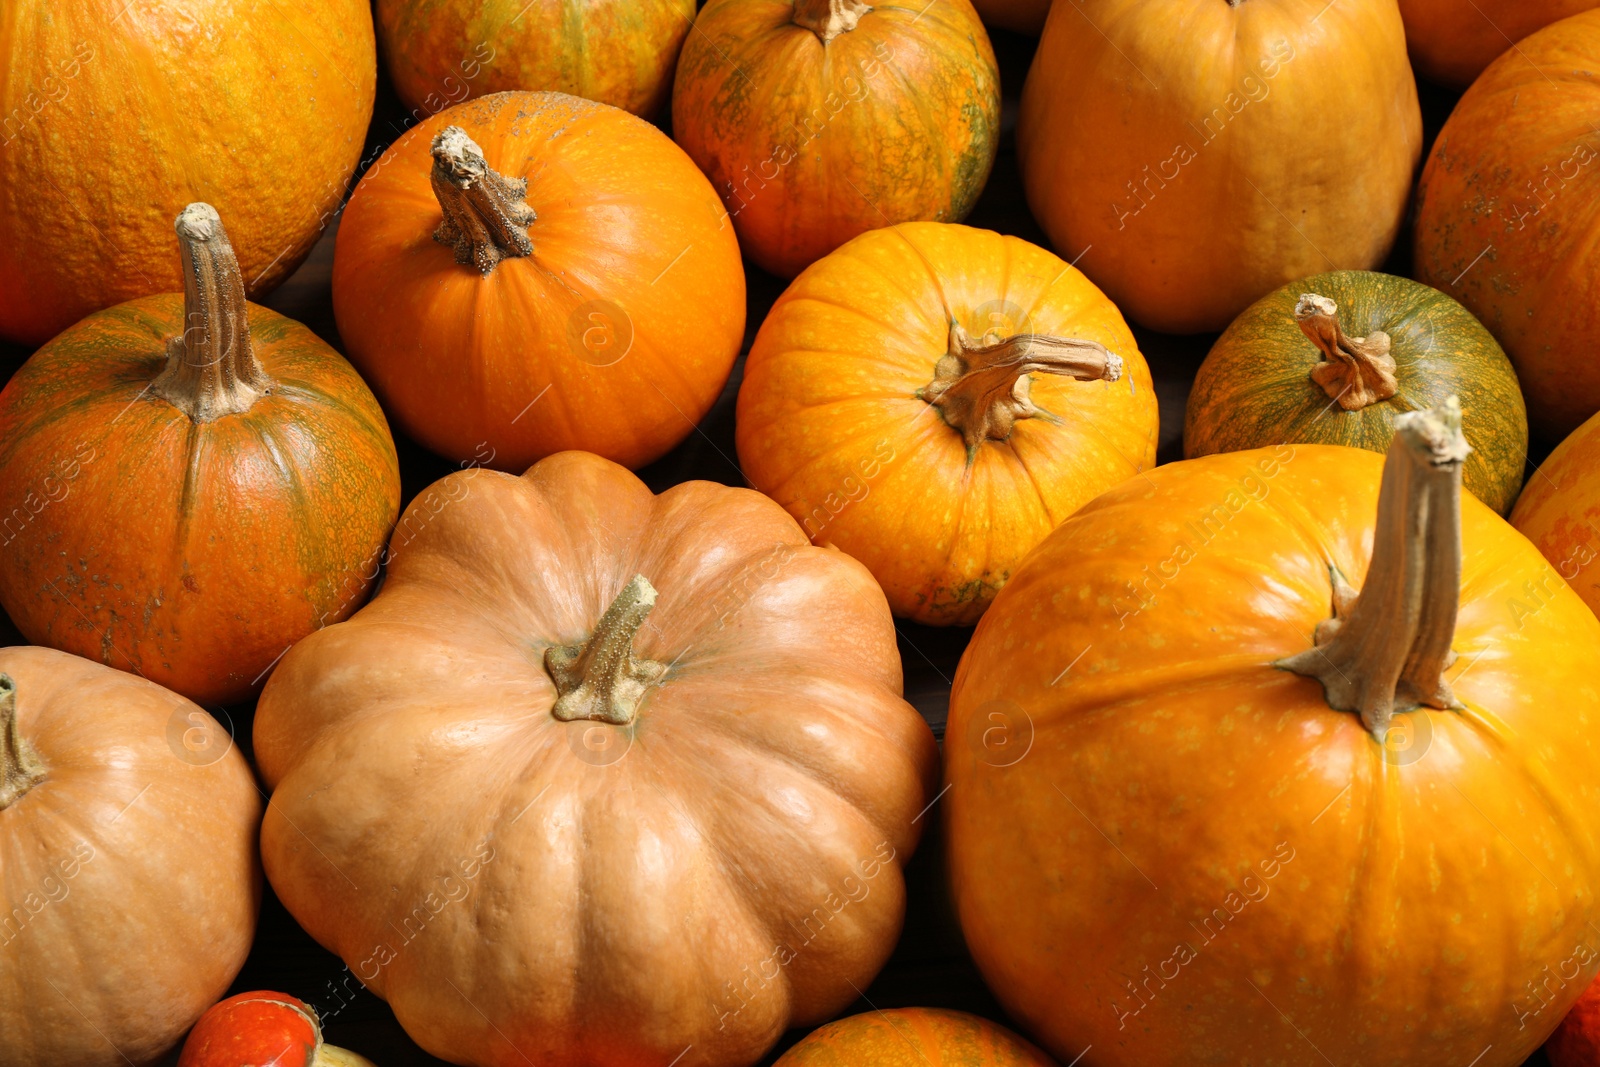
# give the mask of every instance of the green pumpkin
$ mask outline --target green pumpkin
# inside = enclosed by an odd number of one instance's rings
[[[1512,365],[1494,337],[1460,304],[1443,293],[1409,279],[1373,272],[1339,270],[1293,283],[1265,296],[1243,312],[1218,339],[1198,371],[1188,402],[1184,440],[1185,458],[1289,443],[1338,444],[1386,453],[1398,414],[1440,406],[1450,395],[1459,396],[1471,451],[1463,472],[1464,487],[1502,515],[1509,511],[1522,485],[1528,442],[1526,408]]]

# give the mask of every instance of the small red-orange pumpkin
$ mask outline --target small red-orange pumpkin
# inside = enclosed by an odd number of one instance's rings
[[[887,1067],[1056,1067],[1044,1053],[1004,1027],[973,1015],[956,1011],[921,1008],[901,1008],[860,1014],[830,1023],[805,1037],[778,1060],[774,1067],[858,1067],[863,1064]]]

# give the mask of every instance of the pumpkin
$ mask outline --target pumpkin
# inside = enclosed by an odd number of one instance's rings
[[[277,1067],[375,1067],[371,1062],[351,1052],[324,1043],[320,1021],[314,1008],[287,994],[263,991],[242,993],[225,999],[206,1011],[187,1038],[176,1067],[239,1067],[246,1064],[265,1063]]]
[[[1595,565],[1600,551],[1600,414],[1590,418],[1554,450],[1529,481],[1511,514],[1511,523],[1531,541],[1593,612],[1600,615],[1600,566]]]
[[[297,269],[344,198],[363,146],[374,103],[377,62],[368,0],[258,5],[219,0],[6,0],[0,20],[0,206],[0,337],[35,347],[90,313],[137,297],[181,289],[182,279],[170,252],[170,219],[190,201],[212,202],[229,218],[250,295],[268,293]]]
[[[1159,416],[1150,373],[1119,311],[1082,274],[1050,253],[1018,238],[952,224],[910,223],[864,234],[809,268],[778,300],[759,331],[746,362],[735,421],[739,462],[751,484],[783,505],[816,543],[838,547],[868,566],[897,614],[930,624],[973,624],[1027,553],[1083,503],[1154,464]]]
[[[333,308],[346,349],[407,435],[446,457],[519,472],[538,459],[566,448],[592,451],[632,467],[651,462],[688,435],[716,400],[743,343],[745,282],[736,239],[712,188],[670,140],[649,124],[615,108],[556,93],[500,93],[451,108],[407,131],[359,185],[340,224],[333,273]]]
[[[717,187],[745,254],[769,273],[789,277],[866,230],[914,220],[961,221],[972,209],[995,162],[1000,126],[999,75],[987,35],[969,1],[867,4],[859,0],[710,0],[701,12],[680,58],[672,101],[673,136]]]
[[[903,921],[902,865],[917,839],[938,761],[930,728],[901,697],[901,667],[888,605],[864,568],[843,554],[812,547],[783,510],[750,490],[689,481],[656,497],[624,467],[574,451],[544,459],[520,477],[475,468],[446,476],[412,503],[396,530],[384,587],[355,618],[312,635],[288,653],[261,696],[254,725],[257,765],[273,792],[261,838],[270,883],[296,920],[390,1006],[416,1044],[455,1063],[723,1064],[753,1064],[788,1026],[821,1023],[854,1000],[888,957]]]
[[[1600,365],[1592,357],[1600,336],[1588,308],[1600,277],[1600,199],[1586,180],[1586,168],[1600,161],[1600,139],[1589,118],[1600,105],[1600,9],[1568,18],[1527,38],[1487,69],[1456,105],[1434,145],[1419,185],[1414,258],[1417,278],[1457,298],[1492,331],[1510,356],[1522,383],[1535,435],[1558,441],[1600,409]]]
[[[1044,26],[1050,7],[1050,0],[974,0],[974,7],[979,13],[985,25],[1037,36]]]
[[[262,805],[250,769],[222,727],[197,705],[147,680],[54,650],[30,647],[0,648],[0,928],[0,1066],[59,1064],[77,1067],[121,1067],[154,1064],[228,987],[249,952],[261,898],[255,846]]]
[[[377,0],[376,17],[387,68],[398,95],[417,119],[468,99],[506,90],[553,90],[605,103],[648,117],[660,111],[667,100],[676,59],[695,17],[695,0],[444,0]]]
[[[1549,24],[1597,6],[1596,0],[1399,0],[1412,64],[1421,76],[1454,89],[1466,88],[1495,58],[1512,49],[1518,41]]]
[[[1543,1047],[1550,1067],[1593,1067],[1600,1062],[1600,983],[1590,983]],[[1565,986],[1571,979],[1558,975],[1552,975],[1556,983]]]
[[[1007,1012],[1063,1060],[1085,1050],[1106,1067],[1261,1063],[1513,1067],[1534,1051],[1600,966],[1594,944],[1600,882],[1600,744],[1590,720],[1600,701],[1600,625],[1519,533],[1459,488],[1465,453],[1458,406],[1401,415],[1386,459],[1362,449],[1308,444],[1221,454],[1163,466],[1100,497],[1063,525],[1032,554],[980,623],[956,676],[945,743],[947,843],[955,903],[971,954]],[[1539,993],[1542,968],[1563,967],[1578,953],[1568,986]]]
[[[1500,514],[1508,512],[1522,484],[1528,446],[1526,413],[1515,374],[1504,352],[1484,327],[1449,296],[1406,279],[1378,273],[1347,271],[1320,275],[1285,286],[1251,305],[1217,340],[1199,369],[1188,399],[1183,451],[1187,458],[1286,443],[1340,444],[1386,452],[1399,414],[1440,405],[1451,394],[1460,397],[1471,451],[1463,466],[1463,485]]]
[[[199,202],[186,208],[175,222],[185,271],[185,293],[141,298],[89,316],[34,353],[0,394],[0,497],[8,508],[0,524],[0,601],[27,639],[132,671],[204,703],[227,703],[246,698],[292,642],[358,608],[378,571],[383,545],[399,509],[400,485],[396,453],[382,411],[352,367],[304,326],[245,300],[244,279],[227,233],[213,207]]]
[[[860,1014],[835,1021],[808,1035],[776,1061],[775,1067],[854,1067],[865,1063],[888,1067],[1056,1067],[1043,1053],[1004,1027],[965,1012],[920,1008],[900,1008]]]
[[[1023,90],[1016,141],[1029,205],[1056,249],[1074,260],[1133,319],[1164,332],[1219,331],[1255,300],[1294,279],[1325,270],[1372,268],[1384,260],[1398,234],[1421,149],[1420,109],[1393,0],[1234,0],[1187,4],[1133,0],[1076,0],[1053,8]]]

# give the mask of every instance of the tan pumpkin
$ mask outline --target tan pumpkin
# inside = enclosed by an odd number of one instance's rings
[[[257,707],[254,752],[273,792],[261,839],[271,884],[295,918],[390,1006],[413,1039],[430,1052],[464,1064],[733,1065],[754,1063],[788,1026],[822,1023],[856,998],[886,959],[899,933],[905,896],[900,867],[915,844],[938,760],[931,731],[900,695],[901,671],[889,606],[865,569],[844,554],[812,546],[779,506],[752,491],[692,481],[656,497],[625,469],[587,453],[563,452],[518,477],[485,470],[455,472],[419,496],[398,525],[385,586],[366,609],[296,645],[273,675]]]
[[[199,706],[143,678],[48,648],[0,648],[0,1067],[146,1067],[172,1047],[232,982],[250,948],[261,896],[255,841],[263,805],[249,768],[227,732]]]
[[[1421,114],[1395,0],[1204,0],[1074,0],[1053,6],[1027,80],[1017,122],[1017,144],[1029,205],[1058,252],[1075,263],[1131,318],[1166,333],[1220,330],[1253,301],[1295,278],[1340,269],[1370,269],[1384,260],[1399,231],[1421,149]]]

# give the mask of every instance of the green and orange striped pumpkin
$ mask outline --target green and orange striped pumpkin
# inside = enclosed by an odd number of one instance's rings
[[[1527,412],[1511,362],[1490,333],[1459,303],[1435,289],[1401,277],[1366,271],[1337,271],[1294,282],[1263,297],[1241,314],[1217,340],[1198,372],[1188,400],[1184,440],[1185,458],[1291,443],[1336,444],[1387,452],[1399,414],[1436,407],[1451,395],[1459,396],[1472,449],[1463,469],[1464,487],[1502,515],[1509,511],[1521,488],[1528,444]]]
[[[385,419],[373,395],[348,363],[301,324],[246,301],[237,259],[214,209],[193,203],[177,218],[187,292],[139,298],[89,316],[36,351],[0,394],[0,601],[27,639],[131,671],[203,703],[227,703],[246,697],[289,646],[322,624],[341,620],[364,602],[399,507],[400,485],[396,451]]]
[[[833,1022],[808,1035],[780,1058],[774,1067],[856,1067],[862,1063],[885,1067],[1054,1067],[1053,1061],[1041,1051],[1003,1026],[964,1012],[923,1008],[905,1008],[859,1014]]]

